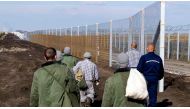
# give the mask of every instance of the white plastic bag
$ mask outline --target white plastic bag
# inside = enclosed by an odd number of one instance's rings
[[[136,69],[131,69],[130,72],[129,77],[127,82],[126,91],[126,95],[125,95],[126,97],[140,100],[146,99],[148,96],[147,86],[146,81],[143,75]]]

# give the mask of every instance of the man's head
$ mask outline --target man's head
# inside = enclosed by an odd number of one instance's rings
[[[91,59],[92,56],[90,52],[85,52],[83,56],[85,59]]]
[[[148,43],[147,48],[147,52],[154,52],[155,51],[155,47],[154,43]]]
[[[63,52],[65,53],[63,54],[71,54],[71,50],[70,47],[65,47]]]
[[[132,48],[136,49],[137,47],[137,43],[136,42],[132,42],[131,44],[131,48]]]
[[[117,60],[120,68],[124,68],[127,67],[128,63],[128,59],[125,53],[121,52],[123,53],[121,53],[117,56]]]
[[[50,47],[46,49],[45,48],[44,54],[44,58],[45,56],[46,61],[54,61],[56,58],[56,50],[54,48]]]

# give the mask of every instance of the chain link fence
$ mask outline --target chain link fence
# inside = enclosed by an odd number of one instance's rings
[[[143,9],[131,17],[119,20],[115,20],[102,23],[98,23],[91,25],[87,25],[79,26],[68,28],[50,29],[34,31],[29,33],[31,41],[37,43],[47,46],[51,46],[56,48],[60,50],[67,46],[71,47],[72,51],[72,54],[81,58],[82,58],[85,51],[88,51],[92,53],[93,59],[95,62],[100,63],[104,65],[111,66],[116,63],[116,58],[117,54],[130,50],[130,45],[132,42],[136,42],[138,46],[138,50],[143,54],[146,53],[146,49],[147,43],[151,42],[155,42],[157,48],[157,52],[159,55],[159,35],[160,31],[161,9],[161,2],[156,2],[151,5]]]
[[[166,36],[165,45],[165,57],[166,59],[170,59],[184,61],[189,61],[190,59],[190,25],[183,25],[179,26],[167,26],[166,29],[166,33],[165,38]]]

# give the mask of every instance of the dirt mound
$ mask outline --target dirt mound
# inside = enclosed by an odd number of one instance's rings
[[[162,106],[166,106],[183,107],[189,107],[190,105],[190,94],[189,96],[190,88],[190,79],[189,77],[181,76],[173,74],[166,73],[165,76],[165,91],[163,93],[159,93],[158,96],[158,101],[159,101],[158,105],[164,107]]]
[[[44,62],[43,53],[44,47],[40,45],[32,43],[27,41],[21,40],[16,36],[12,34],[8,34],[2,39],[4,40],[0,40],[0,91],[0,106],[29,106],[29,98],[31,85],[34,71]]]
[[[190,92],[190,77],[185,76],[181,76],[173,74],[168,74],[168,72],[165,76],[166,89],[168,85],[169,86],[172,86],[178,88],[178,89],[187,93],[188,92]]]
[[[9,33],[6,35],[6,38],[5,36],[3,40],[5,41],[6,40],[20,40],[20,38],[19,37],[14,35],[15,34]]]

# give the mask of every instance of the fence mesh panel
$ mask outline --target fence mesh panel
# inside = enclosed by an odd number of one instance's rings
[[[97,46],[98,58],[98,62],[104,63],[108,65],[109,61],[109,45],[110,41],[109,43],[110,33],[110,23],[108,22],[104,23],[102,23],[98,25],[98,32],[97,36],[98,34],[97,41]]]
[[[159,25],[160,21],[161,13],[160,15],[161,11],[160,13],[161,7],[160,9],[161,5],[160,2],[157,2],[153,4],[144,9],[144,29],[145,45],[145,52],[146,54],[146,49],[147,43],[152,42],[155,40],[156,44],[156,51],[158,55],[159,53],[159,45],[160,45],[159,41],[160,37],[158,36],[160,31],[159,32],[160,28]]]
[[[113,51],[112,55],[113,61],[114,63],[116,60],[117,53],[118,54],[122,52],[126,52],[128,50],[129,36],[129,19],[122,19],[120,20],[114,20],[112,23],[112,53]]]
[[[78,36],[78,27],[72,27],[72,36]]]
[[[79,29],[79,36],[86,36],[86,26],[80,26]]]
[[[160,29],[159,31],[160,15],[160,2],[156,2],[135,14],[135,15],[128,18],[97,24],[69,28],[59,29],[51,29],[47,36],[44,32],[43,30],[42,34],[37,33],[33,34],[32,38],[31,38],[33,42],[39,43],[46,46],[51,46],[61,50],[66,46],[70,46],[72,50],[72,54],[74,55],[82,58],[85,51],[88,51],[92,53],[92,57],[93,61],[101,63],[105,65],[108,65],[110,54],[111,56],[112,54],[112,59],[111,61],[115,63],[116,57],[118,53],[130,51],[130,45],[132,42],[136,42],[138,46],[138,48],[137,49],[143,53],[145,53],[147,44],[149,42],[155,41],[156,43],[157,53],[159,53],[159,35]],[[112,38],[112,52],[111,54],[109,53],[110,47],[110,41]],[[182,55],[181,54],[180,58],[184,56]],[[180,43],[181,46],[184,43]]]

